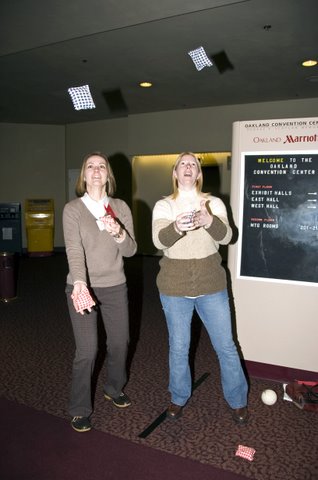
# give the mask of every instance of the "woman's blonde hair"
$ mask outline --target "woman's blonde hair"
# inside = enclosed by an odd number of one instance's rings
[[[107,195],[111,197],[115,194],[116,188],[116,183],[114,175],[107,156],[99,151],[88,154],[84,157],[80,173],[76,183],[75,191],[77,196],[80,197],[84,195],[87,190],[86,188],[85,173],[86,164],[89,158],[93,156],[98,156],[104,159],[106,164],[107,175],[106,190]]]
[[[193,152],[182,152],[178,157],[173,167],[172,178],[173,189],[172,198],[175,199],[178,195],[178,181],[175,174],[176,169],[184,156],[188,155],[192,156],[195,161],[196,161],[198,168],[198,172],[199,172],[195,187],[198,193],[201,193],[202,189],[203,181],[203,174],[200,161]]]

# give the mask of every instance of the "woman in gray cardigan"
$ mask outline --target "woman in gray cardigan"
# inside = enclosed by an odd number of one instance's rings
[[[98,348],[97,327],[97,318],[99,310],[105,328],[107,339],[107,355],[106,359],[107,377],[104,386],[104,397],[120,408],[128,407],[131,403],[129,398],[122,390],[127,380],[126,363],[129,335],[128,302],[126,281],[123,257],[130,257],[135,254],[137,247],[134,235],[132,215],[128,205],[122,200],[113,198],[116,186],[115,179],[107,157],[99,152],[94,152],[84,158],[76,189],[78,197],[65,205],[63,213],[63,227],[69,270],[67,277],[66,293],[76,346],[73,364],[69,412],[72,417],[71,424],[77,432],[85,432],[91,429],[90,417],[92,413],[91,382]],[[91,303],[82,303],[89,298]]]

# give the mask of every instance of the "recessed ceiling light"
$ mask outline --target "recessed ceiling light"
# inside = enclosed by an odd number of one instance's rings
[[[93,99],[91,95],[90,90],[88,85],[84,85],[84,86],[77,87],[73,87],[68,89],[68,93],[70,94],[75,110],[79,110],[92,109],[96,108]]]
[[[142,82],[138,85],[140,85],[140,87],[144,88],[148,88],[152,87],[153,84],[150,82]]]
[[[318,62],[316,61],[318,60],[307,60],[302,62],[302,66],[307,67],[311,67],[316,66]]]

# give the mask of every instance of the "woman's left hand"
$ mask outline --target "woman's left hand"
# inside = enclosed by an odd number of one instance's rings
[[[208,204],[209,202],[206,200],[201,200],[200,205],[200,210],[195,213],[194,222],[195,227],[198,228],[202,227],[206,228],[210,227],[213,221],[213,215]]]

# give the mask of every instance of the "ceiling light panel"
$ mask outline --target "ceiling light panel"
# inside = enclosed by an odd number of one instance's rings
[[[208,57],[203,47],[202,46],[194,50],[188,52],[197,70],[199,71],[206,67],[211,67],[213,64],[209,58]]]
[[[93,99],[91,95],[90,90],[88,85],[83,85],[85,86],[73,87],[68,89],[68,93],[70,94],[75,110],[81,110],[92,109],[96,108]]]

